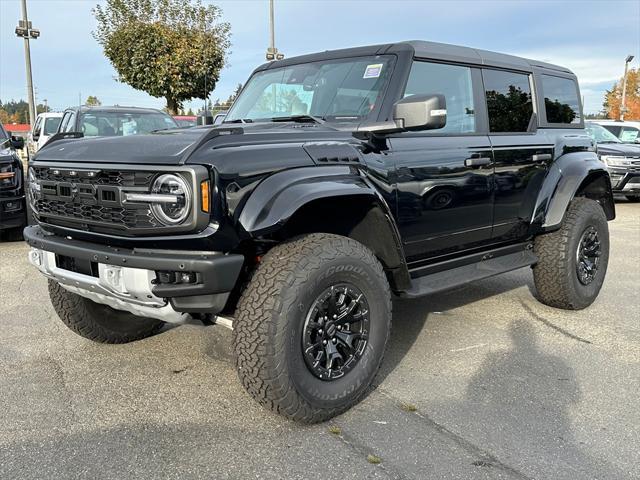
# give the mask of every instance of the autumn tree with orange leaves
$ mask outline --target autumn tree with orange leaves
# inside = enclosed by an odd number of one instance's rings
[[[626,96],[625,101],[626,110],[625,115],[625,120],[640,120],[640,69],[630,69],[627,74]],[[612,89],[607,91],[605,95],[605,99],[603,105],[604,111],[609,119],[619,119],[622,99],[622,91],[623,79],[621,79],[613,85]]]

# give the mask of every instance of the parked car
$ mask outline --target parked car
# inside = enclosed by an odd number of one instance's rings
[[[597,150],[599,157],[606,165],[609,171],[614,194],[624,195],[631,202],[640,202],[640,146],[632,144],[623,143],[622,141],[602,125],[594,122],[586,122],[585,127],[587,132],[597,144]]]
[[[179,127],[186,128],[197,126],[197,117],[192,115],[188,116],[173,116],[173,118],[176,122]]]
[[[69,108],[65,110],[58,129],[58,133],[81,132],[84,137],[107,136],[125,136],[143,134],[158,130],[164,130],[178,127],[176,121],[168,114],[160,110],[148,108],[112,106],[81,106]]]
[[[537,61],[464,47],[416,41],[323,52],[264,64],[255,70],[221,125],[112,139],[59,139],[39,151],[31,165],[30,203],[39,224],[25,229],[31,263],[49,278],[49,294],[58,316],[76,333],[97,342],[125,343],[155,334],[165,322],[180,323],[190,316],[212,323],[220,314],[233,318],[235,362],[242,385],[262,405],[293,420],[310,423],[326,420],[350,408],[366,393],[380,365],[390,333],[392,295],[409,298],[431,294],[522,267],[532,267],[537,298],[546,305],[569,310],[586,308],[596,299],[605,278],[609,255],[608,223],[616,215],[609,176],[584,128],[578,83],[570,69]]]
[[[633,143],[640,144],[640,122],[636,121],[625,121],[603,120],[594,120],[594,123],[597,123],[607,129],[617,137],[624,143]]]
[[[16,151],[25,147],[23,138],[12,137],[0,124],[0,236],[6,240],[18,240],[22,238],[22,231],[26,223],[26,204],[25,199],[23,165]]]
[[[51,136],[57,133],[63,114],[59,112],[49,112],[38,114],[36,121],[31,131],[28,136],[27,143],[27,147],[30,155],[35,154],[41,146],[47,142]]]

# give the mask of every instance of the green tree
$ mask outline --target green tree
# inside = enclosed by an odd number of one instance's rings
[[[85,105],[90,106],[98,106],[102,105],[101,101],[95,96],[91,95],[89,96],[88,96],[85,102]]]
[[[214,5],[203,6],[201,0],[107,0],[104,5],[97,5],[93,11],[99,26],[93,35],[102,46],[105,54],[118,73],[120,81],[158,98],[166,98],[168,112],[175,114],[185,101],[194,98],[207,98],[219,79],[220,72],[226,62],[230,41],[230,24],[221,20],[222,13],[220,8]]]

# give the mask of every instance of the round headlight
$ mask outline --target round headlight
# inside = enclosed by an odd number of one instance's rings
[[[153,183],[151,191],[154,194],[166,195],[175,197],[175,201],[167,200],[151,204],[151,209],[155,217],[162,223],[166,225],[176,225],[182,223],[188,216],[191,210],[192,196],[190,188],[187,182],[180,176],[172,174],[162,174]]]

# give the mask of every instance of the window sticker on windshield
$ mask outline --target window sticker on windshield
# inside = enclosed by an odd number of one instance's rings
[[[640,133],[640,131],[636,130],[623,130],[619,138],[624,142],[632,142],[636,141],[637,138]]]
[[[384,64],[371,64],[366,67],[365,72],[363,76],[364,79],[371,78],[377,78],[380,76],[383,65]]]

